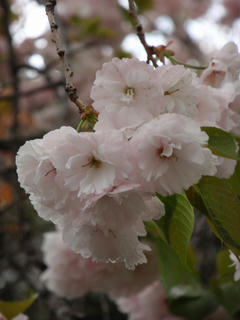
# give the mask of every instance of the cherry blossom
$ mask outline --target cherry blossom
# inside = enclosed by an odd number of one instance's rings
[[[218,95],[215,89],[209,86],[205,85],[199,85],[199,91],[200,95],[198,104],[197,105],[197,109],[198,109],[197,113],[192,116],[192,120],[193,119],[199,122],[201,126],[216,126],[220,121],[224,107],[222,107],[221,103],[218,98]]]
[[[115,112],[117,118],[118,111],[125,114],[127,125],[129,125],[127,118],[130,117],[133,125],[138,125],[151,118],[155,111],[156,106],[160,106],[160,102],[162,99],[162,89],[156,84],[157,74],[154,68],[146,63],[135,58],[129,59],[121,59],[115,58],[110,62],[104,64],[102,69],[97,72],[95,81],[92,89],[91,96],[94,101],[93,105],[95,109],[103,114],[106,112]]]
[[[187,189],[193,184],[198,182],[202,175],[214,175],[216,172],[216,159],[209,150],[204,146],[207,144],[208,136],[200,130],[198,123],[184,116],[175,114],[164,114],[142,126],[135,134],[130,142],[135,152],[139,169],[141,170],[141,175],[145,180],[147,189],[154,192],[158,192],[163,195],[169,195],[175,193],[181,193],[183,188]]]
[[[41,278],[49,289],[59,295],[70,299],[82,296],[89,291],[96,292],[104,292],[108,294],[113,298],[135,294],[142,290],[148,284],[158,278],[158,266],[156,258],[153,253],[148,253],[148,264],[138,265],[134,271],[127,270],[122,263],[113,263],[94,262],[90,259],[85,259],[80,255],[67,248],[62,239],[62,235],[59,231],[45,234],[42,248],[44,256],[44,260],[47,266],[47,270],[42,274]]]
[[[67,188],[72,191],[77,191],[78,195],[94,193],[98,194],[109,188],[113,187],[116,181],[127,178],[131,169],[131,163],[128,157],[128,145],[127,140],[121,132],[114,130],[110,131],[92,132],[85,132],[69,136],[59,148],[56,148],[54,155],[54,164],[64,172],[64,183]]]
[[[212,86],[217,88],[222,87],[223,83],[235,81],[237,80],[239,75],[240,69],[240,56],[237,45],[232,42],[228,42],[223,48],[212,53],[209,66],[201,75],[201,79],[204,83]]]
[[[216,176],[219,178],[223,178],[227,179],[231,177],[234,172],[237,161],[232,159],[222,158],[224,157],[219,157],[218,162],[219,160],[219,164],[217,166],[217,171]]]
[[[157,115],[161,113],[175,113],[182,114],[187,116],[191,116],[197,114],[198,110],[197,105],[200,99],[200,92],[198,86],[198,82],[197,77],[195,73],[187,69],[182,66],[177,66],[167,65],[169,66],[164,66],[157,69],[158,73],[159,83],[159,87],[163,89],[164,97],[161,108],[156,109]]]
[[[152,198],[144,200],[139,192],[134,189],[135,186],[130,185],[120,185],[110,192],[107,192],[95,198],[90,197],[90,201],[86,201],[81,214],[74,220],[64,225],[63,232],[63,239],[67,246],[76,252],[81,254],[85,258],[92,258],[93,261],[116,262],[124,262],[127,269],[134,269],[136,265],[146,263],[146,257],[143,251],[149,251],[150,247],[139,241],[138,237],[147,235],[143,222],[153,219],[159,219],[164,213],[164,209],[163,205],[157,205]]]
[[[52,157],[58,145],[69,135],[77,135],[77,132],[73,128],[67,127],[62,127],[62,128],[52,131],[47,134],[41,139],[37,139],[26,142],[19,150],[16,157],[17,172],[19,181],[21,185],[25,190],[26,192],[30,193],[30,198],[37,209],[39,214],[45,219],[55,221],[59,219],[62,214],[66,211],[66,208],[73,199],[74,195],[69,193],[64,186],[63,173],[56,166]]]
[[[123,297],[116,300],[118,306],[121,311],[128,314],[130,320],[160,320],[158,319],[167,320],[175,320],[180,319],[179,317],[172,315],[168,308],[166,298],[166,294],[164,290],[159,281],[155,281],[150,285],[145,288],[140,292],[136,295],[129,297]]]

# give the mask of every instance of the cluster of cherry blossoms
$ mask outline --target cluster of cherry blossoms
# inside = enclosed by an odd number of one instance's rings
[[[240,125],[239,88],[240,56],[235,44],[230,43],[213,54],[209,66],[200,77],[195,72],[178,65],[166,65],[156,68],[136,59],[116,59],[104,64],[101,70],[97,72],[91,95],[94,107],[100,114],[93,132],[78,132],[70,127],[62,127],[47,134],[41,139],[28,141],[19,149],[16,160],[18,177],[21,185],[30,195],[30,199],[35,209],[42,218],[53,221],[61,232],[65,245],[76,253],[77,262],[72,261],[73,268],[81,268],[79,281],[83,281],[85,272],[92,272],[92,278],[97,279],[104,273],[110,274],[118,268],[125,272],[123,266],[133,270],[137,265],[146,263],[151,246],[138,238],[146,236],[144,221],[158,220],[164,213],[164,208],[156,193],[166,196],[181,192],[199,181],[203,175],[214,175],[225,179],[233,173],[236,161],[213,155],[208,146],[208,135],[201,130],[201,126],[213,126],[240,134]],[[80,288],[74,288],[76,279],[66,278],[60,273],[49,270],[43,275],[51,289],[58,285],[57,293],[74,297]],[[94,280],[95,284],[87,283],[86,287],[90,290],[99,290],[98,280]],[[59,261],[63,261],[55,255],[54,259],[46,257],[46,261]],[[62,283],[54,284],[55,278],[62,279]],[[69,273],[63,262],[63,273]],[[87,291],[83,286],[82,293]],[[67,282],[72,284],[69,289]],[[95,262],[102,262],[96,266]]]
[[[90,259],[85,259],[80,255],[67,248],[63,242],[61,232],[57,232],[45,233],[44,238],[43,247],[44,261],[47,266],[47,270],[42,275],[42,279],[46,284],[47,288],[60,296],[66,297],[72,299],[81,297],[88,292],[104,292],[114,301],[122,312],[129,313],[129,320],[145,320],[147,319],[156,320],[160,319],[165,320],[180,320],[180,318],[171,314],[167,305],[166,293],[159,281],[159,269],[157,261],[157,256],[153,250],[147,254],[148,259],[148,263],[137,266],[134,271],[126,269],[123,263],[118,263],[114,264],[110,263],[94,262]]]
[[[148,263],[142,264],[137,266],[134,271],[126,269],[123,263],[114,263],[95,262],[90,259],[86,259],[68,248],[66,246],[62,240],[62,235],[60,231],[55,232],[46,233],[44,239],[42,248],[44,255],[44,260],[48,268],[42,275],[42,279],[50,290],[60,295],[69,299],[81,297],[88,292],[102,292],[106,293],[113,299],[117,299],[120,297],[127,297],[137,294],[159,277],[157,258],[153,251],[147,253]]]

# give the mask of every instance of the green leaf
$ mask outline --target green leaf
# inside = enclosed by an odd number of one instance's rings
[[[201,127],[201,130],[207,133],[209,137],[208,144],[209,149],[215,154],[219,156],[236,160],[240,160],[240,158],[237,152],[236,147],[236,143],[231,133],[225,132],[224,130],[214,127]]]
[[[185,316],[188,319],[193,319],[198,320],[203,319],[204,316],[210,314],[216,309],[217,305],[216,301],[213,295],[207,290],[202,289],[197,279],[181,262],[178,256],[172,247],[161,239],[159,237],[155,242],[158,252],[161,276],[162,283],[166,290],[168,295],[168,301],[171,311],[179,315]]]
[[[31,305],[38,296],[37,294],[33,293],[29,296],[29,298],[28,299],[20,301],[8,302],[10,301],[0,301],[0,312],[9,320],[21,313],[22,313],[31,306]]]
[[[207,216],[208,216],[208,212],[202,199],[200,194],[195,186],[191,186],[186,192],[188,199],[193,207],[203,214]]]
[[[216,264],[218,277],[218,281],[223,282],[229,281],[233,281],[233,276],[235,269],[229,255],[229,250],[227,249],[223,249],[218,252],[217,257]]]
[[[165,206],[166,214],[160,219],[158,223],[164,232],[169,243],[171,247],[175,250],[183,264],[187,265],[187,253],[191,236],[193,231],[194,225],[194,215],[193,208],[185,195],[176,194],[168,197],[164,197],[158,194],[157,195],[164,204]]]
[[[237,162],[233,175],[227,180],[228,182],[229,183],[236,194],[240,195],[240,162]]]
[[[239,319],[240,315],[240,283],[239,281],[235,282],[231,281],[233,282],[221,283],[218,288],[215,288],[215,292],[217,297],[220,302],[228,311],[233,317],[233,319]]]
[[[208,290],[200,288],[194,288],[190,286],[180,286],[174,287],[169,296],[168,303],[171,311],[177,315],[185,317],[190,320],[201,320],[208,315],[214,312],[218,306],[216,299],[212,293]]]
[[[197,266],[198,258],[194,248],[193,248],[190,246],[189,245],[187,252],[187,264],[189,267],[192,273],[197,277],[198,277],[198,273]]]
[[[159,238],[155,240],[155,242],[157,248],[159,259],[160,268],[163,285],[169,293],[173,287],[179,285],[189,285],[198,286],[198,281],[194,276],[181,262],[178,256],[174,250],[170,245],[163,241],[163,240]]]
[[[216,232],[226,245],[237,254],[240,255],[240,201],[237,196],[230,187],[228,183],[223,179],[219,179],[215,177],[203,177],[200,181],[195,187],[199,194],[200,194],[204,204],[208,212],[208,217],[210,221],[213,225],[216,230]]]
[[[149,237],[149,238],[154,240],[155,239],[159,238],[159,237],[166,242],[167,241],[164,233],[159,227],[155,221],[145,221],[144,224]]]

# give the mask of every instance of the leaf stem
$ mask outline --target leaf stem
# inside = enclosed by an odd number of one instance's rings
[[[173,65],[182,65],[186,68],[189,68],[199,70],[204,70],[208,67],[206,66],[198,66],[187,64],[177,60],[171,55],[165,55],[166,59],[167,57]]]

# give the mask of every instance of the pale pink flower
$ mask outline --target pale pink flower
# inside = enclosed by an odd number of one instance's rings
[[[201,126],[215,126],[219,122],[221,118],[222,110],[220,103],[216,97],[215,98],[216,93],[215,89],[209,86],[204,85],[200,85],[199,87],[200,93],[200,98],[199,102],[197,106],[198,111],[196,115],[192,116],[192,120],[193,119],[199,122]]]
[[[157,69],[158,75],[158,80],[159,88],[162,88],[164,94],[164,98],[160,108],[159,106],[156,106],[156,116],[162,113],[175,113],[182,114],[188,116],[196,115],[198,112],[197,105],[200,100],[200,94],[199,85],[197,77],[195,73],[181,66],[166,65],[168,66],[163,66]]]
[[[236,133],[240,132],[240,126],[239,122],[240,118],[240,109],[238,104],[239,98],[240,81],[235,81],[233,82],[228,82],[223,84],[221,88],[212,88],[212,94],[214,98],[218,104],[218,109],[220,113],[220,117],[215,125],[227,131],[231,131]]]
[[[0,320],[7,320],[5,316],[1,313],[0,314]]]
[[[91,197],[89,201],[85,201],[85,205],[80,215],[74,220],[65,225],[63,229],[63,238],[68,247],[86,258],[91,258],[95,261],[114,262],[124,262],[127,268],[132,269],[138,264],[146,263],[146,257],[144,253],[145,250],[150,250],[149,246],[139,241],[138,237],[147,235],[143,222],[152,219],[159,219],[164,213],[163,205],[158,205],[151,199],[145,202],[140,193],[134,190],[134,186],[130,186],[120,185],[110,192],[105,193],[95,199]]]
[[[143,122],[151,120],[154,116],[148,112],[145,117],[144,115],[144,120],[141,112],[139,113],[136,109],[132,108],[121,108],[120,110],[116,111],[108,111],[104,110],[104,111],[99,113],[98,120],[94,128],[97,131],[109,130],[120,129],[124,134],[127,138],[130,138],[137,128],[143,124]]]
[[[62,186],[61,174],[58,173],[51,159],[51,155],[54,151],[55,144],[51,140],[54,134],[56,142],[57,143],[59,139],[59,134],[65,133],[65,128],[62,128],[62,130],[56,130],[44,136],[43,139],[38,139],[27,141],[24,145],[20,147],[16,157],[17,172],[20,185],[24,188],[27,193],[30,193],[48,200],[58,201],[62,201],[64,197]]]
[[[136,295],[127,298],[123,297],[116,300],[118,306],[121,311],[128,314],[130,320],[175,320],[180,319],[180,318],[171,314],[168,308],[167,303],[167,297],[165,292],[159,281],[155,281],[150,285],[145,288],[141,292]]]
[[[235,267],[234,280],[237,281],[240,279],[240,263],[238,259],[239,257],[237,258],[234,253],[230,251],[230,259],[231,259],[233,263],[232,265]]]
[[[145,213],[142,219],[147,221],[152,219],[157,220],[162,216],[165,214],[165,208],[162,202],[155,196],[149,198],[144,201],[145,203],[146,209]]]
[[[135,266],[139,264],[146,263],[147,261],[144,251],[151,250],[147,245],[141,243],[138,239],[139,236],[145,236],[147,232],[143,232],[143,225],[132,227],[127,227],[123,230],[118,229],[115,233],[110,229],[102,229],[94,225],[89,220],[89,223],[85,223],[75,228],[72,226],[66,226],[63,230],[63,239],[67,246],[74,251],[81,254],[85,258],[90,258],[94,261],[110,262],[114,263],[119,262],[124,262],[126,268],[134,270]]]
[[[223,48],[212,53],[209,65],[207,69],[202,73],[201,77],[201,81],[206,84],[217,88],[221,87],[224,83],[229,82],[235,81],[238,79],[240,70],[240,55],[238,51],[238,48],[234,42],[228,42]]]
[[[122,112],[121,118],[125,115],[127,124],[123,123],[122,126],[129,126],[128,118],[128,112],[132,121],[132,125],[138,125],[147,120],[151,117],[151,114],[155,112],[156,105],[160,107],[160,102],[162,98],[162,89],[156,84],[157,74],[154,68],[146,63],[135,58],[129,59],[121,59],[115,58],[110,62],[104,64],[101,70],[97,72],[95,81],[91,93],[91,97],[94,101],[93,105],[96,110],[100,112],[115,112],[117,118],[118,112]]]
[[[158,266],[156,257],[151,253],[148,254],[148,263],[143,265],[137,266],[134,271],[127,270],[122,263],[110,263],[94,262],[90,259],[84,259],[81,255],[74,252],[66,247],[62,240],[60,231],[44,234],[43,248],[44,260],[48,268],[41,277],[48,289],[63,297],[70,299],[80,297],[89,291],[96,292],[104,292],[108,294],[112,297],[126,296],[138,293],[147,285],[158,278]]]
[[[39,216],[46,220],[49,220],[56,224],[60,226],[62,226],[70,220],[68,219],[73,219],[80,214],[80,206],[81,204],[78,197],[76,193],[72,192],[70,192],[64,199],[65,201],[61,203],[56,203],[55,205],[52,201],[48,201],[41,197],[36,196],[32,194],[31,194],[29,198],[34,208],[37,212]]]
[[[233,126],[230,130],[238,135],[240,135],[240,81],[237,81],[233,83],[234,90],[232,102],[231,100],[229,104],[229,108],[231,111],[231,118],[233,122]]]
[[[176,193],[181,193],[183,188],[186,189],[198,182],[202,175],[214,175],[216,172],[216,157],[212,155],[211,151],[204,146],[207,144],[208,137],[205,133],[201,131],[198,123],[185,116],[176,114],[164,114],[142,126],[133,137],[130,142],[136,156],[136,160],[142,176],[145,180],[147,191],[158,192],[163,195],[168,195]]]
[[[57,146],[61,144],[68,135],[79,135],[73,128],[67,127],[62,127],[62,128],[52,131],[47,134],[41,139],[37,139],[26,142],[19,150],[16,157],[17,172],[20,185],[24,188],[27,193],[30,193],[30,197],[36,206],[48,207],[50,211],[42,210],[38,213],[44,218],[53,220],[58,219],[56,215],[60,216],[61,209],[67,210],[66,209],[68,199],[72,200],[72,196],[64,186],[63,172],[57,168],[53,160],[53,154],[55,153]],[[56,214],[51,215],[49,211]]]
[[[127,140],[121,132],[116,130],[109,131],[89,132],[82,132],[76,135],[69,136],[64,143],[55,150],[53,157],[55,166],[61,168],[64,174],[65,187],[72,191],[76,191],[79,197],[83,194],[99,194],[112,187],[116,184],[116,181],[129,178],[132,166],[129,157],[129,145]]]
[[[231,177],[234,172],[237,161],[236,160],[220,157],[219,156],[218,162],[219,160],[219,164],[217,166],[217,171],[216,176],[219,178],[223,178],[227,179]]]

